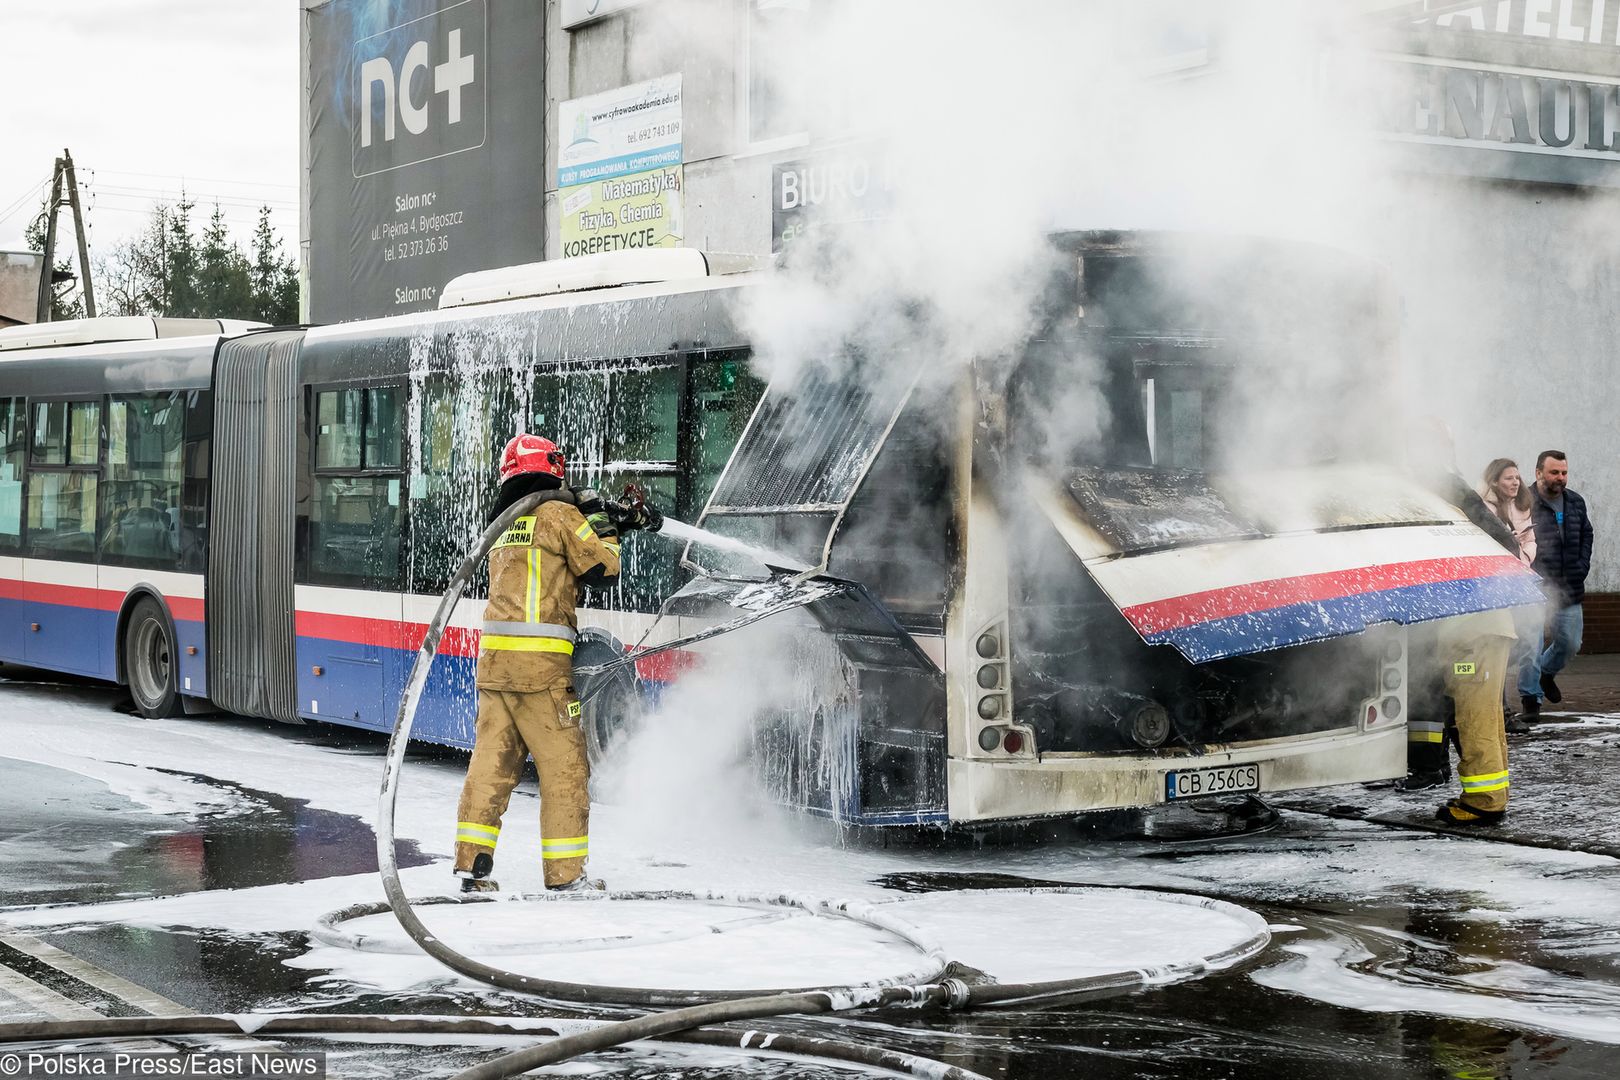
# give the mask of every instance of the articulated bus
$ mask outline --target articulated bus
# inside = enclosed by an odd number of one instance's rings
[[[660,693],[705,664],[704,632],[790,642],[803,685],[759,708],[747,748],[776,798],[850,825],[975,823],[1395,777],[1405,772],[1408,624],[1539,600],[1532,578],[1452,508],[1379,463],[1399,437],[1382,395],[1392,352],[1388,298],[1368,268],[1286,245],[1245,243],[1188,259],[1173,237],[1097,233],[1056,236],[1038,329],[1020,349],[941,370],[913,351],[831,356],[765,384],[742,315],[775,271],[752,260],[671,249],[472,274],[450,284],[439,311],[301,330],[160,320],[98,320],[0,332],[0,661],[117,681],[147,717],[214,711],[388,731],[425,625],[493,497],[495,453],[516,429],[543,431],[568,450],[572,482],[613,491],[633,481],[668,515],[783,557],[756,557],[642,533],[625,537],[621,583],[585,599],[576,653],[593,756],[609,756]],[[418,714],[418,738],[464,748],[472,742],[480,600],[473,594],[456,609]]]

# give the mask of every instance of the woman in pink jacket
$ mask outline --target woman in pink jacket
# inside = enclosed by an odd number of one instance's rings
[[[1486,467],[1481,496],[1486,505],[1512,532],[1519,545],[1519,557],[1528,566],[1533,562],[1536,552],[1536,541],[1531,516],[1532,496],[1514,461],[1498,457]],[[1529,661],[1534,645],[1539,639],[1539,624],[1545,615],[1542,607],[1513,609],[1517,638],[1510,652],[1509,667],[1512,676],[1505,682],[1509,690],[1516,684],[1516,674],[1521,664]],[[1505,720],[1509,733],[1520,734],[1529,731],[1529,722],[1523,714]]]
[[[1492,461],[1485,470],[1484,479],[1485,485],[1481,493],[1483,501],[1513,533],[1519,544],[1519,556],[1528,565],[1533,562],[1537,549],[1531,517],[1532,495],[1524,483],[1516,463],[1509,459],[1500,458]]]

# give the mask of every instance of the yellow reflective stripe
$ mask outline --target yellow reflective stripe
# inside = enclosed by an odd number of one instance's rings
[[[500,831],[499,827],[489,826],[471,822],[457,822],[456,841],[492,848],[495,848]]]
[[[1458,776],[1464,792],[1485,792],[1505,789],[1510,786],[1508,770],[1500,772],[1473,776]]]
[[[588,835],[566,838],[542,839],[542,860],[582,858],[588,856]]]
[[[1440,743],[1444,741],[1444,731],[1425,731],[1413,729],[1408,732],[1409,742],[1432,743]]]
[[[618,544],[607,541],[602,541],[603,546],[613,553],[617,557],[620,553],[620,547]]]
[[[527,563],[528,571],[525,604],[525,620],[529,622],[541,622],[539,615],[542,579],[541,551],[531,547],[527,552]]]
[[[1510,774],[1509,770],[1503,770],[1499,772],[1487,774],[1480,774],[1472,776],[1459,776],[1460,781],[1464,783],[1483,781],[1491,781],[1508,778]]]
[[[579,528],[575,530],[575,535],[582,540],[589,539],[594,535],[594,531],[589,522],[584,522]]]
[[[482,648],[491,650],[556,653],[566,655],[572,655],[574,651],[574,643],[563,639],[546,637],[533,637],[502,635],[482,635],[481,640]]]

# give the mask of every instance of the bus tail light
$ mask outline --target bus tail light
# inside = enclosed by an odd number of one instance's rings
[[[1002,739],[1002,747],[1008,754],[1016,754],[1023,750],[1024,740],[1023,734],[1015,730],[1008,730]]]

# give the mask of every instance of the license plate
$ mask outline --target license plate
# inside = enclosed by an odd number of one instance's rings
[[[1259,765],[1255,763],[1191,770],[1172,771],[1165,774],[1166,801],[1170,801],[1207,796],[1260,791]]]

